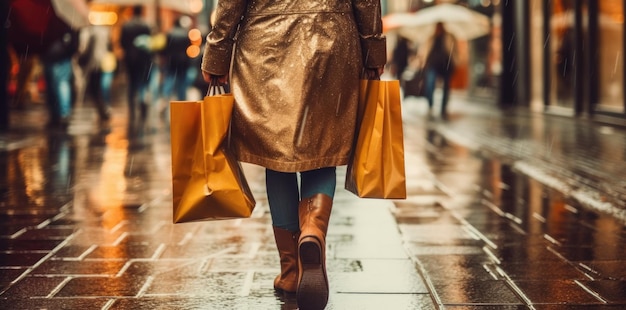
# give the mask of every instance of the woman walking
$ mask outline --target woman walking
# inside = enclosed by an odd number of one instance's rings
[[[256,164],[266,168],[266,186],[275,238],[280,258],[281,272],[274,281],[274,289],[286,293],[296,293],[299,309],[323,309],[327,304],[329,289],[325,263],[325,241],[336,185],[336,166],[347,164],[352,148],[355,131],[359,81],[364,76],[375,80],[381,74],[386,61],[385,39],[382,33],[380,0],[309,0],[287,1],[265,0],[233,0],[218,2],[212,31],[208,35],[201,68],[206,81],[217,78],[222,83],[229,83],[236,102],[232,118],[232,127],[229,147],[240,161]]]

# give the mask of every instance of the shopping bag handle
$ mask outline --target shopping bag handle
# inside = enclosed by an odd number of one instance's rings
[[[219,82],[217,76],[212,76],[210,79],[209,83],[209,87],[208,87],[206,96],[211,96],[226,94],[225,85]]]
[[[380,80],[381,78],[379,73],[377,69],[363,68],[361,75],[361,79],[368,80]]]

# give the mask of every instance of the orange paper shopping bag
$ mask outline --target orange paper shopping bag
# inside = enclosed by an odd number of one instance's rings
[[[215,220],[250,217],[255,205],[255,201],[242,170],[240,163],[231,155],[223,142],[228,130],[234,102],[232,94],[220,94],[206,97],[200,101],[174,101],[170,102],[173,192],[173,222],[178,223],[208,220]]]
[[[400,199],[406,198],[406,191],[405,168],[400,93],[399,81],[362,80],[360,89],[359,110],[356,141],[351,160],[348,165],[345,188],[360,197],[369,198]]]

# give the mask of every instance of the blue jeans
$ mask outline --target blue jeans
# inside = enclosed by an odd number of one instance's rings
[[[426,68],[424,85],[425,89],[425,93],[428,103],[429,109],[432,109],[434,102],[434,91],[436,87],[437,78],[441,78],[443,83],[442,90],[443,93],[441,107],[441,114],[445,115],[447,111],[447,106],[449,98],[450,87],[451,73],[437,73],[435,69],[430,68]]]
[[[334,197],[336,184],[336,167],[327,167],[308,171],[300,172],[300,187],[298,183],[298,173],[287,173],[266,169],[266,186],[270,211],[272,219],[272,225],[284,229],[294,232],[299,230],[299,211],[298,209],[300,200],[307,198],[319,193],[324,194],[332,198]]]
[[[44,76],[46,83],[46,98],[50,113],[51,121],[54,123],[70,117],[72,106],[72,79],[73,75],[71,58],[66,58],[56,61],[44,62]]]
[[[111,88],[114,77],[114,72],[102,72],[101,75],[100,84],[100,88],[103,101],[106,106],[110,106],[111,104]]]

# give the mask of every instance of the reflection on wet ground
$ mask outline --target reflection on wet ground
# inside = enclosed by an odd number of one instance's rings
[[[462,127],[470,124],[475,125],[478,120],[466,118],[465,124],[430,121],[419,127],[409,127],[406,134],[415,144],[407,143],[413,167],[415,176],[433,180],[411,186],[412,194],[407,201],[396,202],[395,214],[411,255],[416,261],[438,305],[449,306],[473,304],[549,308],[584,306],[595,308],[602,306],[624,306],[626,302],[626,251],[624,247],[626,231],[623,221],[612,216],[611,212],[601,212],[583,205],[570,190],[560,191],[551,182],[529,177],[527,169],[517,169],[521,162],[538,163],[536,159],[516,154],[525,151],[511,147],[522,142],[515,138],[524,137],[529,125],[523,121],[499,123],[497,118],[486,119],[492,136],[478,128]],[[566,147],[595,147],[591,141],[578,139],[576,144],[569,138],[560,146],[555,142],[550,145],[552,155],[570,151]],[[556,177],[552,170],[574,168],[575,162],[567,165],[557,165],[542,173]],[[448,140],[450,136],[465,141],[469,148]],[[510,130],[506,135],[492,128],[497,126]],[[612,184],[593,184],[591,191]],[[544,148],[539,153],[531,151],[532,157],[547,154]],[[471,138],[477,136],[487,140],[480,144]],[[512,122],[516,131],[510,132]],[[569,129],[563,127],[559,130],[565,132]],[[424,121],[414,118],[409,121]]]
[[[408,199],[399,201],[359,199],[343,189],[344,168],[338,170],[338,189],[328,237],[328,266],[332,289],[328,309],[492,309],[552,309],[626,307],[626,232],[623,220],[582,203],[571,189],[587,179],[563,180],[563,188],[529,173],[531,167],[557,180],[556,170],[579,175],[581,165],[590,175],[603,177],[624,155],[597,155],[604,163],[594,163],[579,147],[588,144],[593,153],[599,147],[587,140],[566,140],[549,144],[549,150],[535,146],[545,144],[546,135],[527,129],[540,127],[535,118],[515,117],[515,125],[491,114],[486,125],[475,126],[481,119],[470,113],[454,115],[448,123],[423,117],[417,109],[405,107],[405,147]],[[154,114],[144,122],[127,124],[124,107],[116,107],[110,124],[97,124],[93,110],[81,108],[68,133],[41,130],[41,111],[35,110],[17,117],[24,121],[17,130],[0,137],[0,164],[5,172],[0,179],[0,307],[8,309],[54,308],[147,309],[295,309],[294,296],[276,296],[271,283],[279,268],[264,191],[264,173],[259,167],[243,165],[258,204],[251,219],[172,225],[171,220],[171,174],[168,123]],[[593,184],[586,190],[614,188],[608,184]],[[575,152],[576,161],[557,166]],[[480,142],[488,147],[471,147]],[[459,143],[460,136],[471,143]]]

